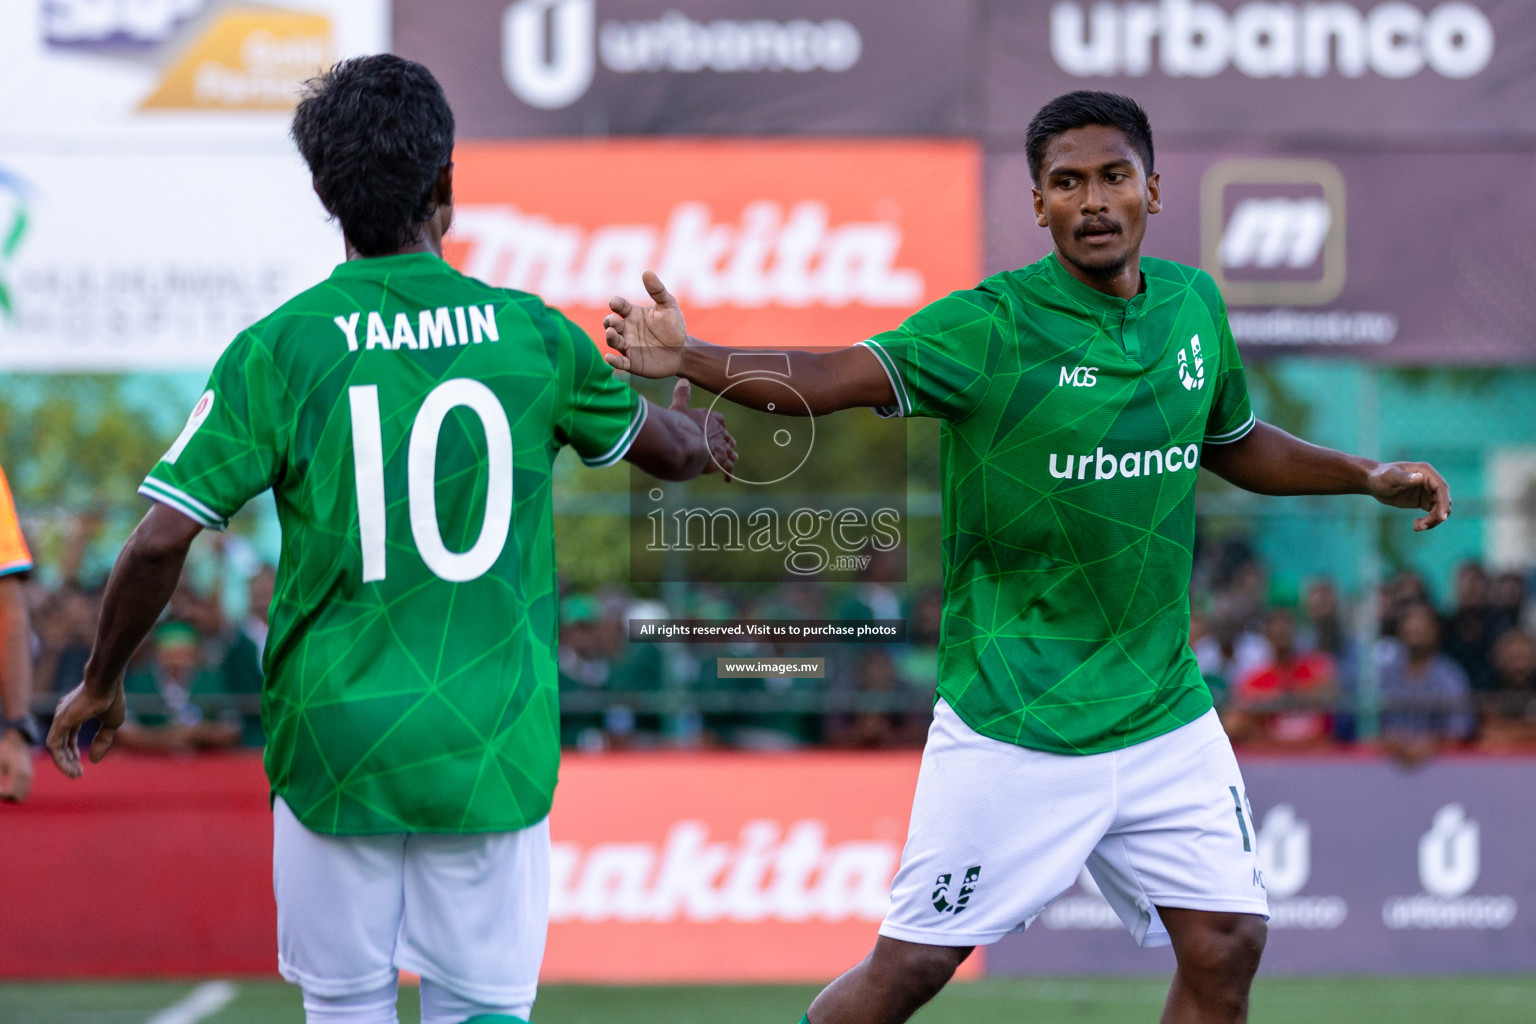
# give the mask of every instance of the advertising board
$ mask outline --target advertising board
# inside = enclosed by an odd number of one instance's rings
[[[259,5],[226,0],[17,0],[0,6],[0,96],[6,97],[4,118],[0,118],[0,150],[77,150],[102,146],[191,146],[204,151],[222,147],[285,146],[286,121],[302,81],[339,58],[389,49],[389,0],[283,0]]]
[[[11,372],[81,372],[208,369],[236,334],[304,288],[321,281],[344,256],[340,235],[313,194],[307,171],[296,152],[229,154],[118,154],[107,160],[96,154],[0,155],[0,367]]]
[[[547,982],[599,983],[829,980],[861,959],[874,941],[903,843],[919,764],[916,751],[881,753],[632,753],[566,757],[552,815],[551,925],[542,978]],[[1536,829],[1528,810],[1536,759],[1509,757],[1446,758],[1410,771],[1364,756],[1247,759],[1243,761],[1272,915],[1264,971],[1303,974],[1413,974],[1527,971],[1536,965],[1536,878],[1529,866]],[[43,765],[28,803],[8,809],[0,840],[0,875],[12,881],[0,927],[0,978],[276,973],[275,916],[271,892],[271,817],[260,759],[254,752],[180,762],[116,753],[73,784]],[[1086,875],[1027,930],[976,952],[961,976],[1021,974],[1171,974],[1171,952],[1139,949]],[[79,877],[114,878],[106,890],[81,888]]]
[[[868,952],[887,906],[889,886],[900,857],[919,759],[911,752],[885,755],[807,754],[788,757],[687,755],[628,758],[621,784],[612,759],[567,758],[551,826],[554,835],[550,935],[542,977],[572,982],[821,981],[850,968]],[[964,977],[980,973],[983,957],[974,957],[962,968]]]
[[[1156,152],[1156,170],[1161,177],[1162,212],[1150,218],[1143,254],[1201,266],[1220,283],[1237,339],[1247,354],[1308,350],[1407,364],[1489,364],[1536,359],[1536,305],[1528,300],[1529,267],[1536,258],[1536,205],[1498,199],[1531,170],[1530,156],[1512,152],[1381,151],[1377,152],[1277,151],[1262,148],[1206,150],[1167,146]],[[1049,233],[1034,224],[1027,159],[1022,151],[989,153],[987,176],[987,265],[991,271],[1025,265],[1050,251]]]
[[[864,0],[461,0],[449,12],[430,0],[396,0],[394,11],[395,52],[427,64],[441,78],[465,137],[673,134],[931,135],[960,133],[969,127],[973,63],[968,57],[980,9],[972,0],[933,0],[920,4],[882,4]]]
[[[1375,759],[1245,759],[1243,769],[1257,824],[1256,840],[1272,914],[1262,970],[1275,973],[1338,974],[1530,971],[1536,961],[1536,879],[1529,867],[1536,826],[1527,810],[1536,764],[1528,760],[1488,758],[1449,760],[1409,771]],[[1008,937],[990,949],[989,973],[1164,973],[1173,970],[1171,951],[1138,949],[1085,873],[1074,890],[1051,907],[1027,933]]]
[[[495,285],[537,292],[597,338],[612,294],[644,299],[641,270],[656,268],[683,303],[693,333],[719,343],[746,345],[844,345],[895,325],[917,306],[976,280],[979,245],[979,153],[964,142],[635,142],[458,145],[455,220],[445,253],[460,268]],[[343,256],[338,228],[326,218],[296,152],[232,154],[7,155],[0,151],[0,294],[0,368],[40,371],[206,369],[239,331],[324,276]]]
[[[991,139],[1020,139],[1034,110],[1054,96],[1077,89],[1101,89],[1133,95],[1147,108],[1158,131],[1179,139],[1289,136],[1342,142],[1353,148],[1364,142],[1423,142],[1428,140],[1525,139],[1536,137],[1536,77],[1530,73],[1536,41],[1536,8],[1522,0],[1337,0],[1328,3],[1264,2],[1257,0],[1045,1],[988,5],[983,35],[985,131]]]
[[[599,338],[609,296],[621,294],[646,303],[640,273],[653,268],[682,303],[691,334],[719,344],[803,347],[847,345],[894,326],[923,303],[975,283],[978,274],[980,157],[974,144],[956,141],[615,140],[606,142],[460,143],[455,152],[455,221],[444,254],[464,272],[493,284],[535,292]]]

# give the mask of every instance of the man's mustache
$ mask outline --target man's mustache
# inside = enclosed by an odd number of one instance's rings
[[[1080,240],[1090,232],[1099,233],[1109,232],[1114,233],[1121,231],[1121,226],[1115,221],[1105,218],[1092,218],[1078,225],[1074,231],[1074,238]]]

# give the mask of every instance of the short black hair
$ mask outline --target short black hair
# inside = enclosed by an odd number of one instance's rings
[[[421,226],[436,210],[435,187],[442,168],[450,162],[454,139],[454,118],[440,84],[423,65],[387,53],[344,60],[306,82],[289,132],[310,168],[318,195],[327,210],[338,220],[349,243],[365,257],[393,252],[419,239]]]
[[[1051,139],[1067,131],[1092,125],[1101,125],[1120,130],[1141,158],[1144,174],[1151,175],[1154,169],[1152,132],[1147,114],[1134,99],[1115,93],[1081,90],[1059,96],[1042,107],[1030,122],[1026,132],[1026,152],[1032,180],[1039,185],[1047,147]]]

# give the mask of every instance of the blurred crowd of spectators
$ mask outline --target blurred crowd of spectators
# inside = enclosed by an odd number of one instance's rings
[[[183,753],[263,744],[259,708],[262,681],[261,652],[265,643],[274,572],[262,566],[247,582],[249,612],[236,622],[224,613],[219,594],[202,593],[187,580],[179,586],[163,618],[135,656],[125,678],[128,716],[116,739],[117,748]],[[35,583],[30,585],[34,652],[34,702],[39,713],[45,716],[59,697],[80,682],[95,632],[103,588],[85,587],[70,579],[50,590]]]
[[[719,746],[764,750],[820,746],[867,749],[921,746],[936,684],[942,592],[870,581],[840,587],[808,583],[747,587],[692,585],[662,592],[670,604],[620,588],[562,594],[559,660],[563,743],[577,749]],[[1456,571],[1448,600],[1439,603],[1424,579],[1408,571],[1385,583],[1374,603],[1377,630],[1360,630],[1360,608],[1347,608],[1331,579],[1313,579],[1293,598],[1275,597],[1263,565],[1238,545],[1202,559],[1192,594],[1191,645],[1233,742],[1253,750],[1313,751],[1351,746],[1368,736],[1400,761],[1416,762],[1447,748],[1536,750],[1536,643],[1528,578],[1467,563]],[[270,567],[245,577],[243,602],[184,583],[128,675],[129,721],[118,737],[123,747],[173,752],[260,745],[261,655],[274,580]],[[905,619],[905,643],[649,643],[629,639],[629,619]],[[79,680],[95,629],[101,592],[67,580],[51,589],[30,583],[38,705],[44,711]],[[823,678],[721,676],[720,657],[822,657]],[[230,603],[249,609],[241,616],[226,612]]]
[[[1361,630],[1359,619],[1369,608],[1346,609],[1333,582],[1325,577],[1309,581],[1296,603],[1270,601],[1262,564],[1249,558],[1193,597],[1191,644],[1230,736],[1242,748],[1306,751],[1339,747],[1371,735],[1391,757],[1414,764],[1444,749],[1473,747],[1487,751],[1536,749],[1536,635],[1532,628],[1529,579],[1517,572],[1491,573],[1473,561],[1456,569],[1450,600],[1439,605],[1426,581],[1416,572],[1401,572],[1384,584],[1374,600],[1375,630]]]

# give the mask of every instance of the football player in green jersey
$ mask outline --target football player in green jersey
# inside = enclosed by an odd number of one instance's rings
[[[585,333],[533,295],[491,287],[454,271],[440,255],[452,212],[454,120],[440,86],[422,65],[385,54],[342,62],[309,84],[291,126],[324,207],[341,223],[348,258],[329,277],[240,334],[222,355],[184,430],[140,488],[155,504],[126,545],[112,573],[84,681],[61,701],[47,744],[65,774],[81,774],[77,735],[84,721],[101,720],[89,757],[100,760],[124,718],[123,677],[127,662],[170,598],[195,535],[222,527],[252,496],[273,489],[283,535],[264,657],[263,720],[275,822],[274,865],[280,972],[301,987],[311,1024],[393,1023],[399,969],[421,975],[422,1020],[436,1024],[528,1018],[544,947],[549,896],[549,811],[559,763],[552,468],[564,445],[595,467],[626,460],[666,480],[732,467],[735,446],[716,415],[690,409],[684,381],[669,408],[652,407],[615,377]]]
[[[892,330],[840,351],[790,354],[790,375],[812,415],[857,406],[940,419],[945,521],[945,601],[938,695],[890,909],[871,955],[824,990],[807,1012],[810,1024],[883,1024],[905,1020],[942,987],[973,948],[1025,927],[1086,870],[1142,945],[1172,945],[1178,961],[1163,1021],[1241,1021],[1265,939],[1268,908],[1241,774],[1188,645],[1195,479],[1201,465],[1246,489],[1271,494],[1367,494],[1389,505],[1424,510],[1415,528],[1432,529],[1451,513],[1444,480],[1426,463],[1380,463],[1313,446],[1255,420],[1222,299],[1213,281],[1200,270],[1140,255],[1147,218],[1161,209],[1150,126],[1135,101],[1106,93],[1077,92],[1047,103],[1030,124],[1027,140],[1037,222],[1050,231],[1055,250],[1043,260],[935,301]],[[761,410],[781,386],[727,379],[729,351],[687,336],[682,310],[654,274],[646,274],[650,308],[615,297],[605,322],[610,364],[649,377],[677,376]]]

